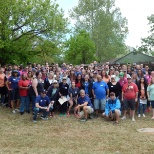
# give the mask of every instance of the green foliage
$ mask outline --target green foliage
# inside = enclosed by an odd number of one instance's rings
[[[147,52],[149,51],[152,52],[154,51],[154,14],[151,15],[151,16],[147,18],[149,20],[150,30],[150,34],[147,38],[143,38],[142,40],[142,44],[139,48],[138,46],[138,51],[140,52],[144,52],[142,51]]]
[[[76,30],[80,30],[80,28],[84,29],[90,33],[91,37],[94,42],[96,47],[96,51],[95,53],[100,63],[103,60],[109,59],[115,57],[120,54],[125,53],[125,49],[126,49],[125,45],[124,40],[128,31],[127,26],[127,20],[121,16],[120,10],[119,9],[115,7],[115,1],[113,0],[79,0],[79,3],[77,7],[73,8],[70,15],[73,18],[77,20],[76,26]]]
[[[86,31],[82,30],[78,32],[72,37],[71,35],[70,41],[69,39],[66,44],[67,50],[65,53],[65,58],[66,62],[74,64],[82,64],[80,63],[86,64],[90,63],[94,60],[96,60],[96,57],[94,56],[95,50],[95,46],[89,35]]]
[[[3,1],[1,0],[0,3],[0,53],[1,51],[0,58],[0,63],[4,64],[7,63],[13,63],[14,61],[20,63],[25,63],[30,60],[35,60],[35,55],[43,55],[45,59],[45,55],[56,55],[58,50],[56,46],[59,46],[62,42],[65,35],[67,31],[67,24],[68,24],[67,20],[63,17],[64,15],[62,10],[60,10],[58,4],[50,0],[11,0],[7,0]]]

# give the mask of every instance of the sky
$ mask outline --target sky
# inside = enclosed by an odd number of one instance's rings
[[[141,45],[141,38],[147,37],[149,35],[148,31],[150,30],[150,25],[149,27],[147,17],[154,13],[154,0],[115,0],[116,7],[119,7],[121,11],[123,17],[126,17],[128,21],[128,25],[129,33],[125,41],[126,45],[127,45],[134,48]],[[65,17],[68,17],[68,10],[72,9],[72,7],[77,6],[78,2],[78,0],[57,0],[57,2],[60,6],[65,12]],[[73,25],[73,20],[72,23]]]

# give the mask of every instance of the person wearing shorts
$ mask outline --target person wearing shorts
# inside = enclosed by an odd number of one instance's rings
[[[77,104],[76,111],[78,111],[78,115],[82,122],[83,120],[83,122],[87,121],[88,115],[93,113],[94,111],[93,106],[89,97],[86,95],[84,90],[80,90],[80,97],[78,99]]]
[[[114,124],[118,124],[119,122],[119,117],[121,114],[120,108],[121,106],[120,100],[117,98],[116,97],[114,92],[111,92],[110,94],[110,98],[108,100],[106,104],[105,111],[103,114],[103,117],[106,117],[108,119],[110,116],[111,120],[114,120],[114,116],[115,117],[115,121]]]
[[[128,83],[124,84],[123,88],[122,89],[122,99],[124,107],[124,116],[120,119],[124,119],[122,120],[126,119],[126,114],[129,107],[131,109],[132,117],[132,121],[135,121],[134,114],[135,116],[135,106],[138,99],[138,88],[136,84],[132,82],[132,78],[129,76],[127,77]]]
[[[20,96],[19,95],[19,88],[18,83],[20,79],[20,77],[18,75],[19,71],[18,73],[18,70],[13,70],[12,73],[11,78],[10,76],[6,82],[6,86],[10,92],[11,96],[11,103],[12,113],[16,113],[17,110],[17,112],[21,111],[19,109],[20,104],[19,103]],[[16,110],[15,107],[15,101],[17,101]]]
[[[92,92],[94,99],[94,106],[96,113],[96,117],[98,117],[98,111],[101,109],[103,111],[105,110],[106,100],[107,98],[108,100],[109,89],[107,83],[103,81],[101,76],[99,74],[97,77],[97,82],[94,82],[92,90]]]

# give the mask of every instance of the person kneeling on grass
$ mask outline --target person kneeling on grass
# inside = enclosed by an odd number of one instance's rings
[[[80,90],[80,97],[78,99],[77,104],[76,111],[78,111],[78,117],[82,120],[80,121],[86,122],[89,115],[89,114],[91,115],[94,111],[93,105],[92,104],[90,98],[86,95],[84,90]]]
[[[114,124],[118,124],[119,122],[119,117],[121,114],[120,108],[121,106],[119,99],[115,97],[115,93],[113,92],[111,92],[110,95],[110,97],[106,103],[105,112],[104,111],[103,116],[107,118],[111,118],[111,120],[114,120],[114,117],[116,117],[116,119],[114,123]]]
[[[36,117],[37,119],[38,112],[43,112],[43,116],[42,114],[41,119],[46,120],[48,120],[47,116],[49,112],[51,112],[53,110],[53,106],[50,102],[50,100],[48,96],[46,95],[46,91],[44,90],[42,90],[40,95],[37,96],[35,102],[34,114],[33,118],[33,122],[36,122]]]

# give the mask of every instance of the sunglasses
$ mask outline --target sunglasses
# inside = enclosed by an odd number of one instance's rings
[[[110,96],[116,96],[114,94],[110,94]]]
[[[42,92],[42,94],[46,94],[46,92]]]

